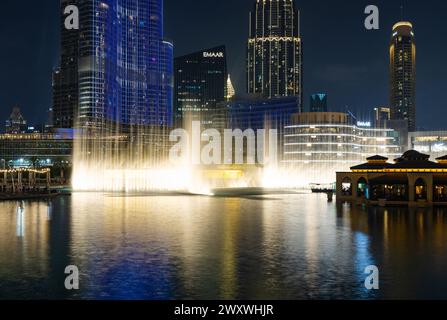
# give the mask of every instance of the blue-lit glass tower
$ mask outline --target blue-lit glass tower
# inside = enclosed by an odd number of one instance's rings
[[[110,128],[110,124],[125,127],[137,125],[146,126],[171,126],[173,118],[173,44],[163,39],[163,0],[78,0],[80,15],[79,47],[78,58],[79,104],[78,118],[80,126],[95,129]]]

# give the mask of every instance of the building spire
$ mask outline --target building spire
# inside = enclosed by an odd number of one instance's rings
[[[226,89],[227,93],[226,97],[227,101],[230,101],[235,95],[235,90],[231,80],[230,74],[228,74],[227,83],[227,87]]]

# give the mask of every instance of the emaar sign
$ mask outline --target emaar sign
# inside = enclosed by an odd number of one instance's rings
[[[357,124],[358,127],[372,127],[372,126],[371,122],[367,121],[358,121]]]
[[[206,58],[224,58],[224,53],[222,52],[203,52],[203,57]]]

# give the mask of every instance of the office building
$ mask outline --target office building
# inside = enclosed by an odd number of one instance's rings
[[[393,27],[393,32],[390,47],[390,98],[391,120],[404,120],[408,121],[408,131],[416,131],[416,46],[413,28],[411,22],[398,22]]]
[[[175,115],[176,121],[180,124],[183,119],[188,121],[197,120],[203,120],[204,114],[215,112],[219,102],[225,101],[228,97],[228,86],[234,91],[227,70],[227,58],[225,46],[218,46],[176,58],[174,63],[175,75]]]
[[[300,108],[302,107],[302,43],[300,33],[300,16],[293,0],[278,1],[274,0],[268,0],[262,1],[256,0],[253,10],[250,14],[249,23],[249,33],[247,61],[247,92],[251,94],[261,94],[267,98],[286,96],[298,96]]]
[[[227,124],[228,128],[235,129],[251,129],[255,130],[264,129],[276,129],[282,132],[285,126],[289,124],[292,115],[298,112],[299,108],[299,98],[294,96],[284,97],[280,97],[269,99],[264,98],[261,96],[246,95],[248,96],[235,97],[233,101],[226,102],[225,105]]]
[[[310,108],[310,112],[328,112],[327,98],[328,100],[327,94],[319,93],[320,94],[315,94],[311,95]]]

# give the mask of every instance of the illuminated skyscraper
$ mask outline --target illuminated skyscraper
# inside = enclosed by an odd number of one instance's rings
[[[54,107],[56,127],[59,119],[74,117],[78,121],[80,126],[99,129],[110,123],[124,126],[139,125],[159,126],[172,124],[173,76],[173,45],[163,39],[163,0],[76,0],[67,2],[78,5],[80,13],[80,30],[63,30],[61,67],[56,73],[55,80],[58,84],[58,78],[68,78],[70,83],[74,82],[73,87],[77,87],[76,102],[65,103],[63,98],[61,105],[56,101]],[[55,97],[61,96],[58,87],[66,90],[63,85],[55,86]],[[73,126],[73,121],[67,121],[62,124]],[[61,0],[62,11],[67,1]]]
[[[236,93],[232,82],[231,79],[230,75],[228,75],[226,91],[226,100],[230,100],[234,97]]]
[[[177,120],[182,120],[191,117],[188,121],[193,120],[203,120],[211,114],[216,112],[217,104],[226,100],[227,94],[227,82],[228,78],[226,49],[224,45],[212,48],[206,49],[183,56],[175,58],[175,115]]]
[[[415,131],[416,127],[416,101],[415,97],[416,93],[416,47],[413,27],[410,22],[398,22],[393,27],[393,32],[390,47],[390,94],[391,120],[401,120],[408,121],[408,127],[409,131]]]
[[[27,127],[27,122],[22,115],[20,108],[21,107],[15,106],[13,109],[11,114],[9,118],[6,122],[6,123],[5,129],[6,133],[16,133],[14,134],[26,132]]]
[[[250,13],[247,64],[247,89],[248,93],[257,93],[269,98],[283,96],[295,96],[299,97],[299,104],[302,105],[302,43],[300,35],[300,19],[299,12],[296,8],[293,0],[256,0],[253,11]]]

